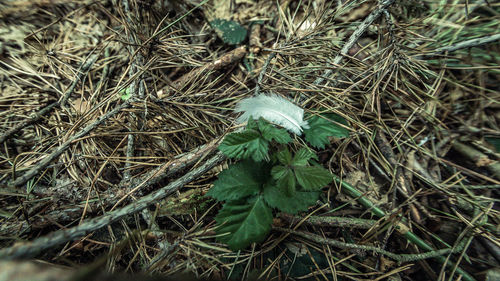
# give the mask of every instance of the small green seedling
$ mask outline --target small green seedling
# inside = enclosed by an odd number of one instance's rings
[[[293,149],[290,133],[286,130],[275,126],[262,118],[254,120],[251,116],[244,131],[229,134],[219,146],[219,150],[229,157],[241,161],[229,166],[227,170],[222,171],[207,195],[225,204],[216,217],[218,240],[226,244],[233,250],[244,249],[254,242],[262,242],[270,232],[273,219],[273,209],[283,212],[294,214],[306,210],[317,202],[322,188],[331,183],[333,179],[331,173],[316,162],[318,156],[309,148],[304,146],[298,149]],[[324,116],[315,116],[309,119],[308,124],[304,130],[305,139],[312,147],[323,148],[330,142],[329,137],[348,137],[348,130],[331,121],[346,124],[344,119],[334,114],[329,114]]]
[[[120,94],[120,96],[123,101],[127,101],[131,96],[131,92],[130,88],[125,88],[127,89],[123,89],[119,92]]]

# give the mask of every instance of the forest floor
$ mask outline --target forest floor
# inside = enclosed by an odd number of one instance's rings
[[[106,280],[96,272],[163,275],[186,274],[202,279],[229,280],[258,279],[281,280],[500,280],[499,196],[500,172],[500,3],[494,1],[340,0],[185,0],[158,1],[140,0],[9,0],[0,2],[0,258],[0,280],[90,280]],[[214,220],[223,205],[206,195],[222,171],[236,161],[227,158],[217,149],[225,136],[240,129],[234,109],[238,102],[253,95],[273,93],[304,109],[306,116],[332,114],[342,121],[346,137],[331,137],[323,148],[314,148],[318,163],[336,178],[321,189],[320,198],[305,211],[294,214],[273,212],[272,229],[257,243],[235,252],[220,239],[219,224]],[[295,147],[304,147],[304,137],[291,134]]]

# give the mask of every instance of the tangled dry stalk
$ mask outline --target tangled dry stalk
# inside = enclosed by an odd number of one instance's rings
[[[75,0],[35,1],[10,0],[0,4],[0,231],[1,259],[34,258],[65,266],[85,265],[110,271],[173,273],[187,272],[201,278],[227,279],[264,278],[322,280],[404,278],[410,280],[446,280],[452,276],[470,281],[492,275],[500,260],[498,193],[500,182],[499,145],[500,141],[499,30],[500,4],[486,1],[324,1],[215,1]],[[203,196],[226,161],[216,149],[223,136],[237,128],[232,110],[239,100],[258,92],[282,94],[312,114],[332,111],[349,121],[350,139],[333,139],[330,147],[318,152],[320,163],[342,178],[324,190],[324,196],[307,214],[295,217],[283,213],[274,223],[272,235],[263,243],[235,254],[215,240],[213,216],[219,206]],[[235,19],[249,30],[249,39],[240,47],[222,43],[208,23],[215,18]],[[343,196],[343,182],[358,189],[360,195]]]

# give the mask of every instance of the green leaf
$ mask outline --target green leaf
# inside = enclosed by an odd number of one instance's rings
[[[206,195],[216,199],[219,201],[225,201],[241,199],[259,192],[266,181],[269,177],[269,169],[265,165],[250,160],[246,160],[236,164],[232,165],[227,169],[223,171],[219,174],[218,179],[214,182],[214,186],[208,191]]]
[[[266,140],[270,141],[274,139],[277,143],[284,144],[286,144],[292,141],[291,137],[286,129],[281,129],[277,128],[273,125],[264,119],[263,118],[259,118],[258,123],[258,127],[262,135]]]
[[[315,153],[306,148],[301,148],[300,150],[296,152],[292,162],[292,165],[297,166],[304,166],[308,165],[310,159],[313,159],[318,160],[318,159]]]
[[[330,143],[328,137],[348,137],[350,131],[341,126],[337,123],[347,125],[347,121],[339,115],[335,114],[324,114],[321,116],[314,116],[307,120],[309,125],[309,129],[304,129],[305,138],[312,146],[316,148],[323,149],[326,145]],[[338,123],[331,122],[333,121]]]
[[[306,190],[317,190],[329,184],[333,179],[329,171],[321,167],[317,166],[295,166],[294,169],[295,175],[299,184]]]
[[[222,19],[216,19],[212,21],[211,20],[210,24],[215,30],[217,34],[226,44],[235,45],[239,44],[245,39],[247,34],[247,30],[238,23],[234,21]]]
[[[271,175],[276,181],[276,185],[285,192],[287,196],[291,196],[295,194],[297,181],[303,182],[302,186],[308,190],[316,189],[325,185],[331,181],[331,176],[328,182],[323,178],[324,174],[330,175],[328,171],[320,167],[311,167],[307,166],[310,159],[317,159],[317,156],[311,151],[305,148],[303,148],[296,152],[294,158],[286,148],[276,154],[276,157],[281,164],[273,167],[271,171]],[[314,173],[310,176],[306,175],[304,177],[303,173],[306,173],[311,170]],[[321,186],[314,186],[322,183],[326,183]],[[323,174],[317,170],[324,170]]]
[[[246,159],[251,158],[258,162],[263,160],[267,158],[269,144],[266,140],[262,138],[260,133],[253,129],[248,129],[244,131],[236,133],[232,133],[227,136],[219,146],[219,150],[223,152],[226,156],[237,159]]]
[[[219,148],[226,156],[237,159],[246,159],[251,158],[257,162],[268,159],[269,142],[274,139],[276,142],[284,144],[291,141],[290,135],[286,130],[277,128],[263,119],[261,118],[257,121],[256,121],[249,117],[246,130],[241,132],[229,134],[220,145]]]
[[[257,196],[247,201],[243,200],[233,201],[228,201],[220,211],[216,217],[216,221],[220,226],[216,232],[220,235],[225,233],[229,234],[218,237],[218,240],[229,245],[232,250],[240,250],[245,248],[254,242],[260,242],[264,240],[270,231],[273,218],[271,209],[266,204],[261,196]]]
[[[279,166],[274,166],[271,171],[272,178],[273,177],[276,181],[276,185],[283,190],[284,190],[288,197],[294,194],[296,189],[296,181],[295,176],[293,170],[289,167],[278,165]]]
[[[291,196],[287,195],[283,190],[273,185],[267,184],[264,188],[264,198],[269,205],[270,206],[286,213],[295,214],[301,211],[307,211],[308,207],[316,203],[319,196],[319,192],[312,192],[300,191],[296,192]]]
[[[292,156],[290,152],[287,148],[285,148],[277,153],[277,158],[279,162],[285,165],[287,165],[291,164],[292,160]]]

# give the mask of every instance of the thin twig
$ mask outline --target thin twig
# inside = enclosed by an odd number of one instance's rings
[[[187,153],[181,154],[175,157],[172,160],[165,163],[142,176],[137,178],[130,179],[130,182],[122,182],[127,186],[135,186],[140,184],[142,186],[149,186],[158,183],[164,179],[194,164],[199,161],[203,158],[208,156],[215,151],[219,144],[222,139],[216,139],[206,144],[198,147]]]
[[[325,244],[344,249],[353,249],[367,251],[372,251],[376,253],[384,255],[393,259],[399,262],[409,262],[426,259],[433,258],[444,255],[461,251],[463,247],[459,247],[437,250],[431,251],[423,253],[415,254],[397,254],[372,246],[361,245],[354,243],[348,243],[332,239],[326,238],[316,234],[308,233],[285,228],[277,227],[272,228],[280,231],[299,236],[307,239],[321,244]]]
[[[496,34],[472,39],[456,43],[452,45],[439,48],[432,54],[435,55],[441,54],[447,52],[452,52],[461,49],[475,47],[500,40],[500,33]]]
[[[266,60],[259,74],[259,75],[254,92],[254,96],[256,96],[260,93],[261,83],[268,66],[273,58],[276,56],[276,52],[274,52],[270,54]]]
[[[130,14],[131,13],[128,0],[122,0],[122,3],[126,20],[129,27],[125,29],[127,31],[128,42],[127,46],[131,55],[136,54],[130,62],[131,66],[129,69],[129,78],[134,79],[127,90],[130,94],[130,98],[137,98],[140,100],[144,100],[144,88],[142,76],[142,72],[136,80],[134,78],[140,70],[139,70],[143,65],[144,60],[141,53],[136,51],[135,44],[139,43],[135,41],[136,36],[133,36],[132,32],[133,22],[132,18]],[[127,181],[131,176],[130,168],[135,152],[135,134],[129,134],[127,137],[128,141],[126,151],[126,158],[122,181],[123,180]],[[130,112],[131,121],[137,121],[139,130],[142,128],[141,121],[139,121],[145,118],[138,118],[134,112]],[[128,129],[132,131],[132,128]]]
[[[305,220],[304,218],[282,213],[280,217],[291,223],[296,223],[302,221],[307,224],[318,226],[341,227],[360,229],[370,229],[376,225],[377,225],[377,220],[366,219],[356,218],[340,217],[322,216],[310,216]]]
[[[106,63],[103,68],[101,76],[96,86],[96,90],[97,88],[99,92],[104,92],[105,90],[104,85],[108,75],[110,72],[110,64],[108,63]],[[107,60],[110,56],[110,47],[106,47],[104,51],[104,58],[102,59]]]
[[[70,86],[69,87],[66,91],[64,95],[60,100],[60,104],[61,108],[64,108],[69,98],[74,91],[77,85],[83,78],[88,72],[93,64],[94,64],[98,57],[98,55],[90,54],[87,59],[80,67],[77,71],[77,75]]]
[[[335,57],[328,67],[328,69],[323,73],[321,77],[317,78],[314,83],[316,85],[322,84],[325,79],[329,79],[333,72],[331,68],[335,67],[340,63],[343,58],[365,32],[370,25],[383,14],[386,9],[392,4],[393,4],[395,0],[382,0],[379,4],[377,8],[368,15],[362,23],[361,23],[350,37],[338,54]]]
[[[259,53],[263,45],[260,41],[261,29],[261,25],[257,23],[251,24],[251,28],[249,37],[249,41],[250,51],[255,54]]]

